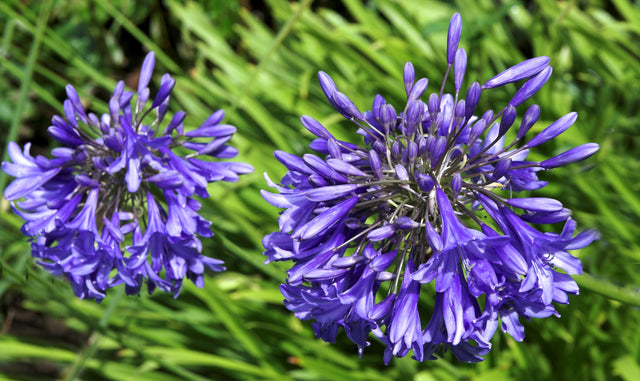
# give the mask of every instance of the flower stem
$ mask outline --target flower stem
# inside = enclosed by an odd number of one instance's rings
[[[573,278],[581,288],[589,290],[613,300],[619,301],[619,302],[633,306],[640,307],[640,292],[629,288],[621,287],[603,279],[599,279],[596,277],[587,273],[583,273],[582,275],[574,275]]]
[[[37,59],[40,51],[41,41],[49,19],[51,9],[53,5],[53,0],[43,3],[40,13],[39,21],[37,27],[29,52],[22,78],[18,102],[13,113],[13,118],[6,138],[8,142],[16,140],[21,121],[23,116],[23,112],[28,102],[28,93]],[[0,170],[0,191],[4,190],[7,180],[6,174]],[[9,157],[7,149],[2,156],[2,161],[8,161]]]
[[[203,381],[207,379],[185,368],[178,364],[174,364],[145,350],[144,346],[134,342],[135,338],[130,338],[109,328],[106,321],[101,320],[97,324],[94,319],[77,308],[73,306],[71,301],[58,288],[53,286],[47,276],[39,271],[29,272],[29,280],[32,280],[39,284],[39,287],[46,289],[48,293],[56,302],[61,304],[68,313],[102,336],[107,337],[118,343],[124,348],[128,348],[137,354],[146,361],[152,361],[184,380],[197,381]],[[23,275],[17,272],[10,266],[5,263],[0,251],[0,267],[12,282],[21,286],[25,286],[28,281]],[[115,307],[118,301],[114,301],[112,305]],[[110,305],[107,309],[114,308]],[[112,315],[110,312],[105,315]]]
[[[76,380],[84,370],[87,362],[99,349],[99,345],[104,336],[100,332],[94,331],[91,335],[89,341],[90,345],[81,352],[76,361],[71,367],[67,373],[65,380],[70,380],[68,381]],[[124,287],[119,287],[113,294],[110,300],[110,303],[105,310],[104,313],[98,323],[99,328],[107,329],[109,320],[111,316],[116,310],[117,305],[124,294]]]

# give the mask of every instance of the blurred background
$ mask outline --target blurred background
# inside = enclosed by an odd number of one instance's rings
[[[597,228],[603,239],[576,253],[592,278],[637,291],[640,286],[640,7],[637,1],[465,0],[443,2],[427,0],[205,1],[54,1],[2,0],[0,6],[0,154],[9,140],[32,143],[33,154],[47,154],[53,144],[46,131],[53,115],[62,114],[66,83],[73,83],[87,109],[99,114],[107,111],[106,101],[119,78],[135,89],[142,60],[148,51],[155,51],[157,64],[151,87],[157,89],[162,72],[168,72],[177,80],[170,111],[186,110],[188,127],[195,128],[214,110],[225,108],[227,122],[239,127],[231,143],[240,150],[239,160],[254,164],[256,171],[233,184],[213,183],[210,198],[204,201],[203,216],[213,222],[214,238],[205,241],[203,253],[224,260],[229,271],[208,277],[202,290],[187,282],[178,300],[164,294],[124,296],[122,290],[111,289],[102,304],[75,299],[67,283],[42,271],[31,258],[29,244],[19,230],[22,223],[4,199],[0,203],[0,380],[206,380],[533,380],[640,380],[640,309],[604,297],[585,286],[569,305],[557,306],[562,317],[526,322],[526,340],[519,344],[502,332],[495,335],[492,350],[482,364],[459,363],[450,353],[436,361],[419,363],[407,357],[382,364],[383,346],[373,338],[360,360],[356,348],[341,332],[335,345],[315,339],[309,322],[301,322],[283,307],[278,285],[284,281],[289,264],[263,264],[261,237],[277,229],[278,210],[262,200],[258,190],[266,187],[263,172],[278,180],[285,170],[271,155],[275,148],[302,155],[312,138],[299,121],[300,114],[313,116],[342,139],[358,139],[353,128],[327,102],[316,80],[319,69],[330,74],[339,87],[362,110],[368,110],[375,94],[380,93],[392,104],[403,104],[402,68],[406,61],[413,61],[417,77],[429,77],[432,89],[440,84],[446,68],[446,33],[451,14],[460,12],[464,23],[461,44],[469,56],[466,83],[485,81],[506,68],[532,56],[549,55],[554,71],[547,85],[520,109],[537,102],[542,111],[537,131],[571,110],[579,113],[578,123],[558,138],[538,148],[533,159],[543,159],[585,142],[598,142],[602,148],[594,158],[541,176],[551,184],[536,195],[557,198],[573,211],[581,229]],[[483,93],[479,109],[502,108],[518,88],[514,84]],[[12,179],[1,174],[0,190]],[[556,232],[562,226],[544,226]]]

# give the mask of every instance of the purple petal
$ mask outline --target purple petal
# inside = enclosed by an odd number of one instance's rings
[[[461,17],[459,13],[455,13],[452,17],[449,24],[447,40],[447,60],[448,64],[453,64],[460,38],[462,29],[462,22]]]
[[[75,179],[80,185],[89,187],[94,188],[98,188],[100,187],[100,183],[94,179],[91,178],[83,174],[79,174],[75,176]]]
[[[502,328],[503,332],[509,333],[515,340],[520,342],[524,340],[525,335],[524,332],[524,328],[519,321],[518,317],[518,313],[514,310],[509,310],[511,311],[501,313]]]
[[[433,93],[429,95],[428,104],[428,110],[433,120],[438,113],[439,113],[440,109],[440,99],[438,95],[439,94]]]
[[[302,124],[313,134],[318,137],[327,140],[332,139],[333,135],[320,123],[311,117],[307,116],[302,116],[301,119]]]
[[[571,112],[560,118],[554,122],[550,125],[528,142],[524,145],[528,148],[531,148],[544,143],[556,137],[565,131],[576,121],[577,117],[577,112]]]
[[[460,48],[456,52],[454,64],[454,79],[456,94],[460,90],[464,77],[466,71],[467,61],[467,57],[466,53],[464,49]]]
[[[396,227],[393,225],[388,225],[371,230],[367,235],[367,239],[373,242],[381,241],[390,237],[396,232]]]
[[[155,56],[154,52],[149,52],[146,56],[141,67],[138,85],[138,94],[142,93],[143,89],[147,88],[152,75],[155,63]]]
[[[500,121],[498,133],[498,137],[505,135],[508,130],[512,125],[516,118],[517,112],[514,105],[509,104],[505,109]]]
[[[395,169],[396,175],[399,180],[408,181],[409,181],[409,176],[407,171],[405,167],[401,164],[397,164],[395,167]]]
[[[520,139],[524,137],[531,127],[535,124],[539,117],[540,113],[540,108],[536,103],[527,109],[523,118],[522,123],[518,131],[517,138]]]
[[[407,96],[409,96],[415,80],[415,73],[414,68],[411,62],[406,62],[404,67],[403,74],[403,78],[405,89]]]
[[[170,136],[162,136],[157,138],[149,140],[146,143],[148,147],[156,149],[166,147],[172,142],[172,140]]]
[[[546,83],[550,76],[552,72],[552,68],[548,66],[544,69],[534,77],[528,80],[517,92],[509,103],[515,107],[521,104],[528,99],[534,94]]]
[[[550,212],[535,212],[522,215],[521,218],[524,221],[536,224],[551,224],[566,221],[571,215],[571,210],[564,208],[558,211]]]
[[[164,171],[150,177],[146,181],[154,183],[164,190],[180,188],[183,184],[182,177],[178,171],[172,170],[167,170],[169,171]]]
[[[374,271],[379,273],[387,269],[395,260],[397,256],[397,251],[396,250],[380,255],[373,259],[369,266]]]
[[[346,273],[349,269],[316,269],[311,271],[310,271],[303,275],[303,278],[308,281],[324,281],[331,280],[335,278],[339,277]]]
[[[354,191],[358,188],[358,184],[344,184],[340,185],[327,186],[318,188],[308,191],[305,195],[308,200],[313,201],[326,201],[331,200],[345,196]]]
[[[529,59],[511,67],[492,78],[483,85],[484,89],[492,88],[500,86],[526,78],[530,77],[537,74],[547,66],[549,61],[549,57],[542,56]]]
[[[231,139],[230,134],[225,137],[221,137],[213,140],[206,144],[202,143],[184,142],[184,147],[195,151],[200,155],[209,155],[218,156],[227,146],[224,145]]]
[[[37,175],[19,178],[16,179],[7,186],[4,191],[4,197],[10,201],[22,198],[28,195],[52,179],[60,172],[61,168],[56,168],[41,172]]]
[[[486,129],[487,128],[487,124],[485,120],[483,119],[479,119],[481,120],[476,121],[471,129],[469,140],[471,142],[475,142]]]
[[[333,93],[337,92],[337,88],[334,82],[328,74],[322,71],[318,71],[318,77],[320,85],[328,100],[333,103]]]
[[[408,102],[407,111],[405,117],[405,123],[407,128],[406,135],[412,135],[416,132],[417,127],[422,120],[426,109],[426,105],[421,101],[417,100],[413,100]],[[410,143],[413,143],[415,146],[415,142],[411,140]]]
[[[571,239],[569,243],[563,249],[570,250],[574,250],[581,249],[589,245],[595,240],[600,239],[600,235],[598,231],[594,230],[587,230],[580,233],[575,237]]]
[[[549,262],[553,265],[564,270],[568,274],[582,274],[582,265],[580,259],[577,258],[567,253],[568,252],[559,251],[552,255],[551,259]]]
[[[356,205],[359,199],[356,195],[332,207],[313,218],[313,219],[304,225],[297,233],[292,236],[293,239],[306,240],[314,237],[320,233],[325,231],[350,212],[352,208]]]
[[[373,114],[376,119],[380,119],[381,117],[381,107],[386,104],[386,101],[381,95],[377,94],[376,95],[372,104],[372,110]]]
[[[218,110],[212,114],[204,121],[200,127],[200,128],[204,127],[208,127],[216,125],[221,122],[225,115],[225,114],[224,110]]]
[[[401,216],[401,217],[396,218],[393,223],[394,226],[399,229],[406,230],[417,228],[421,225],[409,217],[405,216]]]
[[[140,159],[134,158],[128,160],[128,168],[125,180],[127,184],[127,188],[130,193],[135,193],[139,188],[141,182],[140,165]]]
[[[138,94],[138,98],[136,102],[136,106],[137,110],[143,110],[143,109],[147,102],[149,98],[150,93],[150,89],[148,88],[143,88]]]
[[[531,198],[514,198],[507,200],[507,204],[526,210],[534,211],[538,211],[551,212],[562,210],[563,208],[562,204],[558,201],[554,199],[549,198],[537,197]]]
[[[428,79],[426,78],[422,78],[416,82],[411,91],[408,97],[408,100],[415,100],[421,97],[426,90],[428,86]]]
[[[382,172],[381,163],[380,159],[378,155],[375,150],[370,150],[369,153],[369,163],[372,170],[374,174],[379,180],[382,179]]]
[[[573,148],[558,155],[554,157],[541,162],[540,166],[546,169],[557,168],[569,164],[583,160],[591,156],[598,151],[599,147],[598,143],[588,143]]]
[[[175,84],[175,79],[169,77],[161,83],[161,86],[157,93],[151,106],[152,109],[157,107],[167,99],[172,91]]]
[[[111,236],[115,241],[119,243],[124,241],[124,236],[120,230],[119,226],[118,226],[111,221],[105,216],[103,216],[103,221],[104,225]],[[114,216],[117,224],[117,213],[114,214]]]
[[[366,174],[356,167],[342,160],[331,158],[327,160],[327,164],[339,172],[350,175],[357,176],[367,176]]]
[[[71,102],[74,108],[79,115],[86,120],[86,114],[83,106],[75,89],[72,85],[68,84],[65,88],[68,98]]]
[[[332,266],[336,268],[348,268],[352,267],[356,264],[361,262],[364,258],[363,256],[358,256],[352,255],[354,256],[342,257],[338,258],[332,262],[331,263]]]
[[[237,130],[235,126],[226,124],[215,124],[217,125],[206,126],[202,126],[197,129],[190,131],[186,132],[183,136],[194,137],[219,137],[226,136],[234,134]]]
[[[78,124],[75,112],[74,107],[71,101],[67,99],[63,103],[63,107],[66,119],[73,127],[77,128]]]
[[[174,129],[182,124],[187,114],[183,111],[178,111],[172,118],[172,119],[165,129],[163,135],[167,135],[171,134]]]
[[[433,188],[435,183],[431,176],[427,174],[417,173],[415,173],[416,182],[417,182],[419,188],[424,192],[430,192]]]
[[[275,150],[274,155],[284,166],[290,170],[299,172],[307,174],[312,174],[313,172],[304,162],[301,158],[295,155],[283,151]]]
[[[435,167],[437,163],[438,163],[445,151],[447,147],[447,138],[443,136],[438,136],[438,137],[435,142],[435,144],[431,153],[431,167]]]
[[[462,181],[462,177],[460,173],[461,172],[456,172],[451,181],[451,188],[454,194],[456,194],[456,195],[461,191],[463,183]]]
[[[473,115],[481,97],[482,89],[478,82],[473,82],[469,88],[466,95],[465,112],[465,116],[468,120]]]
[[[303,157],[304,164],[305,163],[317,173],[326,178],[337,182],[344,183],[348,182],[348,179],[344,176],[331,168],[328,164],[318,157],[314,155],[310,154],[305,154]]]
[[[75,131],[68,129],[64,129],[57,126],[50,126],[47,130],[50,136],[51,136],[59,142],[66,146],[71,147],[76,147],[84,143],[84,142]]]
[[[512,160],[508,158],[507,159],[503,159],[498,162],[495,167],[491,177],[492,181],[496,181],[503,177],[509,170],[511,166]]]
[[[362,114],[348,97],[342,93],[337,91],[332,95],[336,105],[336,108],[344,114],[348,116],[359,120],[363,118]]]
[[[387,134],[396,127],[397,119],[397,114],[394,108],[391,104],[386,104],[381,107],[380,119],[379,117],[380,122],[383,126],[385,134]]]
[[[342,150],[335,139],[334,138],[330,138],[327,142],[327,149],[329,153],[329,157],[330,156],[337,159],[342,159]]]
[[[443,242],[440,236],[436,231],[431,224],[427,222],[426,225],[426,233],[429,244],[434,251],[438,252],[442,250],[444,246]]]
[[[288,208],[294,205],[288,200],[286,196],[279,194],[275,194],[264,190],[260,190],[261,194],[266,201],[272,205],[279,208]]]

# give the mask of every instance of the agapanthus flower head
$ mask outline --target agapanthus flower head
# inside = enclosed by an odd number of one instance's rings
[[[156,288],[178,295],[185,276],[202,288],[206,268],[216,271],[224,270],[222,261],[201,254],[202,245],[199,237],[211,237],[210,223],[198,213],[202,205],[194,196],[208,198],[207,184],[218,181],[237,181],[239,175],[252,172],[253,168],[245,163],[211,160],[215,158],[227,159],[237,156],[237,150],[227,144],[236,130],[234,126],[220,123],[225,115],[222,110],[215,112],[198,128],[188,130],[183,124],[186,114],[182,111],[176,112],[168,123],[163,123],[168,112],[170,95],[176,81],[167,73],[161,78],[159,90],[149,106],[150,94],[149,86],[155,62],[155,54],[149,53],[143,62],[136,96],[125,88],[124,81],[118,83],[108,104],[109,112],[100,116],[86,112],[75,89],[69,84],[66,88],[68,98],[64,103],[65,119],[55,115],[47,132],[62,145],[52,150],[52,158],[30,155],[30,144],[26,144],[23,150],[14,142],[9,142],[8,151],[12,162],[2,162],[2,170],[16,178],[4,191],[5,198],[12,201],[13,210],[26,221],[21,230],[31,240],[32,254],[44,268],[56,275],[65,275],[78,297],[102,300],[108,288],[124,282],[127,294],[137,294],[146,280],[150,293]]]
[[[356,125],[363,141],[359,144],[338,140],[319,121],[304,115],[301,123],[317,138],[309,145],[317,154],[296,155],[277,151],[274,156],[289,170],[278,185],[268,178],[266,182],[279,193],[263,192],[263,197],[274,206],[285,209],[279,217],[279,230],[264,237],[267,261],[293,261],[286,283],[281,286],[286,306],[301,319],[313,319],[316,335],[327,341],[334,341],[340,326],[362,351],[371,332],[386,345],[385,361],[412,353],[419,362],[450,349],[459,360],[475,362],[490,350],[490,340],[498,326],[517,340],[525,338],[520,318],[557,316],[553,303],[568,303],[567,295],[579,292],[576,284],[568,274],[580,274],[581,262],[567,251],[585,247],[599,235],[590,229],[574,236],[576,225],[559,200],[542,197],[517,197],[519,191],[540,189],[548,183],[538,179],[538,173],[584,159],[598,150],[598,144],[588,143],[541,162],[526,160],[530,149],[558,136],[576,121],[576,113],[568,113],[531,138],[528,133],[541,114],[538,105],[529,106],[517,127],[518,107],[541,88],[552,73],[548,57],[536,57],[511,67],[482,84],[474,81],[463,94],[467,55],[459,46],[462,24],[459,13],[452,17],[448,33],[446,73],[442,84],[429,94],[427,78],[417,79],[411,62],[404,66],[403,80],[407,101],[401,108],[390,104],[379,94],[374,99],[371,111],[361,112],[337,87],[327,73],[319,72],[320,84],[330,103],[347,119]],[[483,91],[517,81],[525,81],[509,103],[496,110],[476,110]],[[565,222],[562,234],[540,232],[533,224],[548,224]],[[433,299],[433,310],[418,305],[421,294]],[[453,73],[453,93],[445,93],[447,75]],[[506,136],[514,139],[505,144]]]

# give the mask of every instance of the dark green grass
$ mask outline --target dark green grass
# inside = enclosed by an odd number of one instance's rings
[[[640,289],[640,122],[640,8],[628,0],[598,1],[407,1],[300,1],[271,0],[252,8],[232,0],[203,2],[153,1],[34,2],[0,1],[0,141],[5,148],[8,140],[33,141],[35,152],[45,152],[50,143],[45,131],[52,115],[61,113],[65,83],[73,83],[88,109],[104,113],[109,93],[117,80],[125,77],[131,87],[144,54],[153,49],[157,54],[156,86],[162,72],[168,71],[177,79],[171,110],[185,109],[194,128],[214,110],[225,108],[228,121],[239,128],[231,143],[240,149],[240,159],[255,164],[256,172],[235,184],[213,184],[211,200],[204,200],[205,217],[213,220],[214,239],[205,242],[205,252],[226,261],[229,272],[209,277],[203,290],[188,285],[177,300],[167,295],[131,297],[114,288],[102,304],[77,300],[64,282],[41,271],[30,256],[28,244],[18,229],[21,223],[4,200],[0,204],[0,255],[3,261],[0,282],[0,379],[132,379],[165,380],[175,379],[418,380],[640,380],[640,310],[602,296],[587,281],[569,305],[558,308],[563,317],[526,322],[526,341],[519,343],[500,333],[493,340],[494,348],[483,364],[460,364],[448,354],[438,361],[419,363],[405,357],[382,365],[383,346],[373,339],[362,360],[342,333],[334,346],[315,340],[309,322],[301,322],[283,307],[277,285],[285,279],[286,264],[264,265],[260,237],[276,229],[277,210],[263,202],[257,190],[264,188],[263,171],[278,179],[284,170],[272,156],[274,148],[302,154],[312,138],[298,121],[301,114],[313,116],[342,138],[353,138],[355,131],[328,105],[316,80],[317,70],[327,71],[361,110],[367,109],[377,92],[398,105],[403,99],[402,68],[407,59],[414,63],[417,75],[430,77],[432,87],[439,83],[445,69],[446,33],[449,17],[457,10],[463,15],[462,45],[470,56],[466,83],[483,82],[507,67],[532,56],[548,55],[555,72],[548,83],[528,104],[538,103],[543,111],[537,130],[570,111],[577,111],[580,119],[566,134],[539,148],[537,158],[547,157],[591,140],[602,145],[599,153],[588,161],[542,175],[551,184],[537,194],[560,199],[573,213],[582,228],[597,227],[603,239],[578,253],[591,278],[631,289]],[[516,89],[515,85],[483,94],[482,108],[505,104]],[[1,176],[0,189],[11,179]]]

